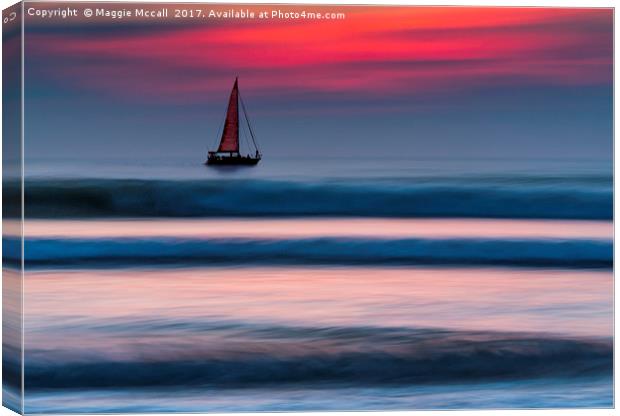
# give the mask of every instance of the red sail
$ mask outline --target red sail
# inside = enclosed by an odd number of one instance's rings
[[[239,138],[238,89],[237,81],[236,79],[230,96],[226,118],[222,136],[218,150],[218,152],[232,152],[236,153],[239,152]]]

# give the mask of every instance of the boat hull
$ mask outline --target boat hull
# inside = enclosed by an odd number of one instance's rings
[[[256,166],[261,159],[259,158],[246,157],[236,156],[229,156],[227,157],[209,157],[205,163],[206,165],[211,166]]]

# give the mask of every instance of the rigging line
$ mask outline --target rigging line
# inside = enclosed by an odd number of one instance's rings
[[[249,141],[247,131],[247,127],[243,128],[243,126],[242,124],[241,130],[244,141],[248,149],[248,153],[249,152],[251,151],[251,147]]]
[[[259,146],[257,145],[257,141],[253,132],[246,108],[244,102],[244,101],[240,93],[238,93],[242,106],[244,115],[249,129],[252,140],[256,149],[256,150],[260,152]]]

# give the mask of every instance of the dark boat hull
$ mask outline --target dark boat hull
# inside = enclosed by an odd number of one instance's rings
[[[211,166],[256,166],[261,159],[259,158],[246,157],[234,156],[229,156],[227,157],[209,157],[205,163],[206,165]]]

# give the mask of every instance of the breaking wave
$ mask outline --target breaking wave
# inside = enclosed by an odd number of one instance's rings
[[[330,327],[326,328],[265,326],[245,334],[251,336],[234,344],[236,348],[220,348],[215,343],[166,345],[167,339],[160,340],[163,345],[152,346],[148,343],[131,344],[134,352],[122,359],[110,357],[101,351],[84,354],[74,350],[32,350],[26,363],[27,388],[66,388],[212,385],[220,387],[252,385],[308,383],[342,383],[362,385],[408,384],[455,381],[496,380],[554,377],[612,376],[613,347],[611,339],[562,338],[536,334],[455,331],[436,329],[357,327]]]
[[[27,239],[25,243],[25,259],[27,267],[46,266],[84,267],[89,265],[103,267],[141,266],[169,264],[177,266],[189,265],[241,265],[245,264],[286,265],[322,264],[331,265],[478,265],[535,266],[586,268],[601,267],[608,268],[613,266],[613,242],[604,240],[569,240],[533,239],[511,240],[489,239],[395,239],[333,238],[275,239],[245,239],[241,238],[223,239],[132,238],[110,239],[59,239],[51,238]],[[14,250],[5,252],[7,262],[19,262],[20,253]],[[20,246],[7,244],[7,248]]]
[[[360,180],[304,182],[261,180],[123,180],[103,179],[27,180],[25,189],[26,217],[242,217],[331,216],[402,217],[458,217],[587,219],[610,220],[613,216],[612,186],[606,178],[563,180],[472,180],[419,180],[402,178],[389,180]],[[19,206],[12,206],[10,201],[20,201],[19,185],[14,183],[5,185],[7,215],[19,211]]]

